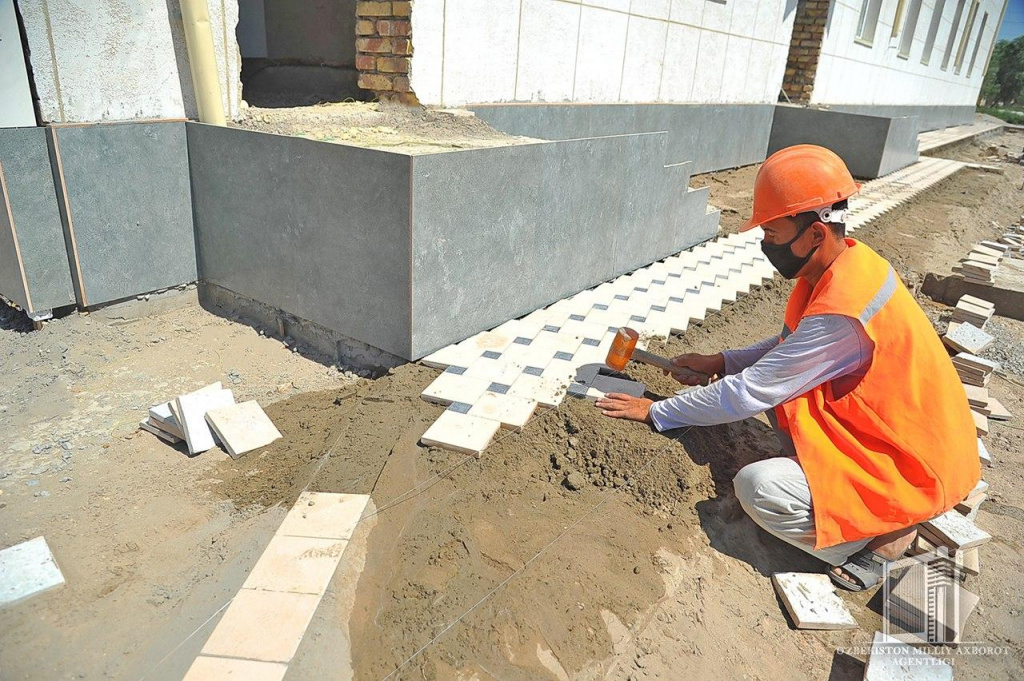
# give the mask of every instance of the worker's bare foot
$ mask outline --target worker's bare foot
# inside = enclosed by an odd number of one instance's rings
[[[916,526],[899,530],[876,537],[867,544],[866,549],[887,560],[897,560],[909,549],[917,534]],[[832,572],[839,577],[848,582],[857,579],[839,566],[832,567]]]

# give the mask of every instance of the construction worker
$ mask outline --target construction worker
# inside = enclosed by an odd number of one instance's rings
[[[916,524],[949,510],[972,490],[981,476],[976,434],[965,393],[937,333],[889,263],[866,245],[844,236],[847,199],[860,189],[839,157],[821,146],[801,145],[781,150],[765,160],[755,179],[753,214],[742,230],[763,227],[762,251],[784,277],[797,280],[787,306],[781,334],[742,349],[710,355],[684,354],[671,360],[678,367],[721,378],[707,385],[659,402],[612,393],[596,403],[606,416],[649,422],[659,431],[691,425],[706,426],[739,420],[767,411],[786,455],[743,466],[734,479],[735,494],[744,509],[763,529],[833,566],[827,574],[839,585],[856,592],[879,584],[885,562],[899,558],[914,540]],[[692,374],[672,374],[682,383],[692,383]]]

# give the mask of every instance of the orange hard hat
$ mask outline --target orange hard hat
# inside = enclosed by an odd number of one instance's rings
[[[762,165],[755,179],[752,217],[739,230],[745,231],[779,218],[825,207],[849,198],[860,189],[842,159],[832,151],[820,146],[804,144],[788,147],[773,153]]]

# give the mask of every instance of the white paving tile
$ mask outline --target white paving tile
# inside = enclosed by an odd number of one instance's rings
[[[350,538],[361,517],[369,498],[368,495],[315,492],[306,492],[301,494],[279,528],[277,534],[286,536],[319,538],[335,540],[346,540]]]
[[[421,438],[421,443],[426,446],[435,446],[467,454],[480,453],[488,446],[501,426],[500,421],[473,415],[465,414],[450,410],[446,410],[428,429]]]
[[[459,402],[471,404],[486,391],[492,381],[486,378],[470,376],[444,371],[420,394],[422,398],[427,401],[443,405]]]
[[[206,655],[246,659],[270,662],[288,663],[292,658],[319,603],[321,597],[317,595],[243,589],[238,592],[214,630],[201,652]]]
[[[499,422],[504,429],[521,430],[533,415],[539,404],[534,400],[514,395],[486,392],[473,406],[468,412],[468,416],[476,416]]]
[[[8,606],[30,597],[64,584],[65,580],[44,537],[40,536],[0,551],[0,607]]]

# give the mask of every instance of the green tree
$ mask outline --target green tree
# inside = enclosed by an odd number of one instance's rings
[[[990,106],[998,103],[1009,104],[1019,104],[1024,98],[1024,35],[1010,41],[1002,40],[995,46],[983,84],[981,94]]]

